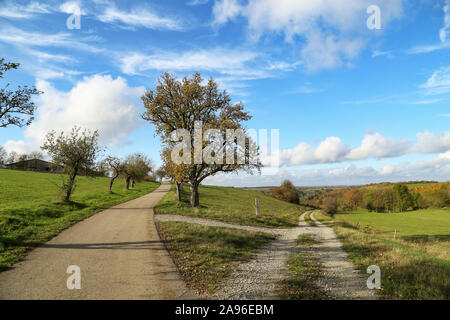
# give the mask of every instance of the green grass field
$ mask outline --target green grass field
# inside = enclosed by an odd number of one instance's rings
[[[0,270],[18,261],[26,252],[29,248],[45,242],[69,226],[107,207],[138,197],[154,190],[160,184],[152,182],[139,182],[133,190],[125,190],[123,180],[117,180],[114,186],[112,195],[107,192],[109,178],[99,178],[77,177],[77,186],[70,203],[61,203],[59,199],[57,184],[61,182],[61,176],[57,174],[41,173],[20,171],[0,169]]]
[[[241,224],[279,228],[293,227],[297,225],[299,215],[304,212],[306,208],[275,199],[272,197],[259,192],[245,190],[236,188],[209,186],[200,186],[199,190],[200,196],[200,208],[191,208],[187,202],[187,198],[189,194],[189,186],[185,185],[183,193],[183,202],[177,202],[174,188],[159,203],[156,208],[158,213],[178,214],[182,215],[202,217]],[[256,217],[254,207],[255,197],[260,197],[261,216]]]
[[[348,254],[350,259],[364,275],[368,266],[373,265],[379,266],[381,270],[381,280],[382,290],[377,292],[383,299],[411,299],[415,300],[430,299],[450,299],[450,282],[449,237],[449,210],[421,210],[416,212],[398,213],[371,213],[363,211],[341,214],[336,214],[334,219],[316,212],[314,216],[327,225],[332,226],[343,243],[343,247]],[[399,231],[399,238],[394,239],[394,231],[396,227]]]
[[[439,258],[450,259],[450,209],[428,209],[409,212],[397,213],[371,213],[363,209],[359,209],[358,211],[336,214],[335,218],[349,223],[362,228],[370,228],[373,233],[380,237],[390,240],[395,237],[401,242]]]
[[[194,289],[199,292],[209,294],[214,293],[221,283],[227,279],[239,264],[250,259],[256,253],[258,248],[274,238],[274,236],[258,232],[250,232],[242,230],[218,227],[210,227],[180,222],[162,222],[157,224],[161,236],[165,241],[167,247],[185,281]]]

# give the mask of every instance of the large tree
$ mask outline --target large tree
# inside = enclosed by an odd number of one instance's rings
[[[200,74],[196,73],[191,78],[185,77],[181,80],[177,80],[175,76],[165,72],[160,78],[155,90],[147,90],[142,98],[146,111],[141,117],[156,126],[156,133],[160,135],[163,143],[169,148],[173,148],[172,132],[182,129],[189,133],[191,141],[183,142],[195,147],[190,149],[190,155],[183,152],[183,156],[191,156],[191,160],[185,163],[188,167],[188,173],[186,177],[190,184],[191,191],[190,202],[192,206],[199,206],[198,186],[206,178],[221,172],[234,172],[241,170],[251,173],[260,169],[261,165],[259,161],[250,160],[251,157],[257,158],[257,153],[250,150],[257,151],[253,141],[247,137],[242,123],[252,118],[250,114],[244,111],[243,103],[232,104],[231,99],[226,91],[220,92],[217,83],[211,78],[205,85]],[[200,152],[200,161],[195,161],[201,148],[212,146],[210,154],[215,160],[211,163],[204,160]],[[235,138],[227,139],[227,132],[232,130],[241,132],[245,141],[243,146],[242,139]],[[210,129],[217,130],[217,134],[208,135],[206,131]],[[199,141],[195,137],[199,129],[203,138]],[[226,161],[224,155],[226,150],[233,151],[230,160],[228,151]],[[246,161],[238,161],[243,155]]]
[[[81,128],[75,126],[68,135],[63,132],[58,135],[53,131],[49,132],[46,136],[44,143],[40,148],[51,156],[54,163],[63,166],[67,174],[67,178],[61,187],[64,201],[69,201],[71,195],[74,190],[77,175],[82,172],[86,175],[94,173],[95,160],[102,149],[98,143],[98,139],[99,135],[98,131],[92,132],[86,129],[81,132]]]
[[[21,127],[28,125],[34,120],[33,116],[36,108],[35,104],[31,100],[32,96],[43,93],[33,87],[23,86],[19,86],[14,90],[8,90],[10,84],[8,83],[4,88],[0,89],[0,128],[4,128],[10,125],[14,125]],[[0,79],[3,78],[4,73],[9,70],[18,68],[20,64],[9,62],[5,62],[5,58],[0,58]]]

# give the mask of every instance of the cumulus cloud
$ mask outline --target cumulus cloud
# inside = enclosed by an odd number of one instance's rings
[[[270,175],[250,176],[245,174],[235,175],[228,175],[220,174],[206,179],[205,184],[229,186],[253,187],[260,186],[273,186],[280,185],[283,180],[288,179],[292,181],[296,186],[304,186],[361,185],[370,183],[389,182],[395,182],[413,180],[429,180],[446,181],[450,179],[450,151],[439,155],[435,159],[428,161],[421,161],[412,164],[405,162],[397,164],[390,164],[386,165],[381,168],[375,168],[371,166],[358,166],[351,164],[346,166],[315,169],[304,169],[292,168],[279,170]]]
[[[387,138],[378,133],[372,133],[365,136],[360,146],[351,150],[347,156],[348,159],[353,160],[359,160],[366,159],[370,157],[377,158],[382,158],[395,157],[400,156],[408,152],[408,151],[411,146],[411,140],[404,140],[398,141],[393,139]]]
[[[289,149],[279,150],[265,156],[262,160],[263,164],[267,166],[292,166],[333,163],[352,161],[364,160],[372,158],[381,159],[399,157],[403,155],[411,153],[432,154],[443,154],[450,149],[450,131],[439,134],[434,134],[427,131],[426,132],[417,134],[417,140],[415,143],[410,139],[404,139],[398,140],[386,137],[379,133],[369,133],[365,135],[360,145],[356,147],[351,148],[338,137],[329,137],[322,141],[316,146],[303,142],[299,143],[296,147]],[[383,174],[389,174],[393,172],[394,168],[388,165],[382,170]]]
[[[423,153],[439,153],[444,152],[450,149],[450,131],[440,134],[434,134],[427,131],[423,133],[417,133],[417,144],[414,146],[413,151]]]
[[[28,152],[38,149],[48,131],[52,130],[59,131],[69,131],[74,125],[93,130],[99,130],[101,144],[114,147],[119,145],[125,141],[131,131],[135,129],[138,125],[137,107],[139,103],[139,98],[144,91],[143,87],[132,88],[128,86],[127,81],[119,77],[115,79],[110,76],[95,75],[91,77],[86,77],[67,92],[58,90],[45,80],[38,80],[36,87],[45,93],[39,97],[37,119],[24,131],[24,140],[18,141],[7,141],[4,146],[7,151]]]
[[[362,49],[363,44],[361,34],[366,30],[365,22],[368,17],[366,10],[374,2],[371,0],[347,1],[321,0],[314,1],[306,0],[250,0],[246,1],[232,0],[217,0],[213,9],[214,25],[220,25],[241,16],[247,19],[249,32],[255,40],[266,34],[270,35],[277,34],[283,34],[287,41],[292,41],[297,36],[306,40],[306,44],[301,53],[307,68],[311,71],[333,68],[356,57]],[[376,2],[383,13],[383,27],[392,20],[402,17],[402,0],[384,0]]]
[[[348,152],[349,148],[340,138],[334,137],[328,137],[315,148],[308,144],[303,142],[292,149],[287,149],[273,155],[275,157],[279,157],[281,165],[286,165],[290,166],[320,163],[330,163],[339,162],[345,159],[345,156]],[[273,158],[266,162],[269,165],[275,162]]]

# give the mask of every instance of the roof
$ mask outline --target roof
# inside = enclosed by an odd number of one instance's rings
[[[10,166],[24,163],[34,161],[38,161],[46,163],[46,164],[55,166],[56,164],[40,159],[35,158],[33,159],[29,159],[16,162],[7,164],[4,165],[6,166]]]

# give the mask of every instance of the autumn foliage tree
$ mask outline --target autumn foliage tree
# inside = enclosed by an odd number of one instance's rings
[[[62,166],[67,174],[67,178],[63,183],[61,187],[63,194],[63,200],[68,202],[75,188],[76,176],[82,171],[86,176],[94,172],[95,161],[101,149],[98,143],[98,139],[99,135],[98,131],[91,132],[90,130],[81,131],[81,128],[75,126],[70,133],[66,134],[62,131],[59,135],[54,131],[49,132],[46,136],[44,143],[40,148],[52,157],[52,161],[56,164]]]
[[[270,192],[273,197],[280,200],[289,202],[297,204],[299,203],[299,197],[298,192],[296,188],[290,180],[286,180],[280,185],[282,186],[270,189]]]
[[[43,93],[33,87],[31,88],[27,86],[18,86],[18,88],[14,90],[9,90],[10,83],[7,83],[5,87],[0,90],[0,128],[4,128],[10,125],[21,127],[28,125],[34,120],[33,116],[36,108],[36,105],[31,100],[32,96]],[[0,79],[3,78],[4,73],[12,69],[16,69],[21,65],[17,63],[7,62],[6,63],[4,58],[0,58]]]
[[[171,134],[176,130],[183,130],[189,133],[189,141],[183,141],[194,148],[190,148],[190,154],[182,154],[190,160],[185,162],[187,169],[186,179],[190,184],[190,204],[194,207],[199,205],[199,198],[198,187],[203,180],[218,173],[228,173],[240,171],[244,171],[251,174],[260,169],[261,165],[259,161],[247,161],[243,163],[236,160],[238,154],[243,154],[247,160],[251,157],[257,156],[249,150],[255,150],[252,140],[247,137],[244,145],[239,145],[237,139],[227,140],[227,130],[240,130],[245,133],[242,123],[252,118],[250,114],[244,111],[242,103],[232,104],[230,96],[224,91],[220,93],[217,83],[211,78],[205,85],[200,74],[196,73],[191,78],[185,77],[181,80],[177,80],[175,76],[165,72],[160,78],[155,90],[147,90],[142,99],[146,111],[141,117],[156,126],[156,133],[160,135],[162,141],[165,146],[172,149],[174,145]],[[214,145],[214,162],[210,163],[200,160],[199,162],[195,161],[195,152],[201,152],[207,145]],[[235,156],[229,161],[220,156],[226,150],[233,150]],[[196,133],[199,129],[203,137],[199,143],[195,139]],[[208,129],[219,130],[217,135],[206,135]],[[199,122],[202,126],[198,127]]]

